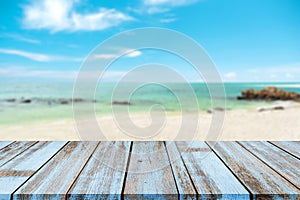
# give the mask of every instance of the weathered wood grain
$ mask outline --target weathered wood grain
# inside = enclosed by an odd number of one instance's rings
[[[250,199],[249,193],[230,171],[215,154],[210,149],[204,142],[193,142],[189,145],[187,141],[187,145],[183,145],[179,143],[182,146],[190,146],[190,148],[184,148],[187,150],[181,152],[182,158],[193,181],[199,195],[198,197],[202,199]],[[193,149],[193,151],[190,150]]]
[[[58,153],[45,165],[36,173],[21,187],[13,194],[13,199],[47,199],[51,198],[60,199],[64,199],[66,194],[80,172],[83,168],[87,161],[91,156],[99,142],[74,142],[69,143]]]
[[[300,159],[300,141],[276,141],[271,142],[271,143],[283,149],[293,155]]]
[[[191,141],[187,142],[183,141],[179,141],[175,143],[178,148],[179,152],[203,152],[201,153],[207,152],[211,152],[211,151],[210,147],[204,144],[205,143],[200,143],[197,141]]]
[[[189,175],[187,170],[175,143],[176,142],[166,142],[166,145],[167,151],[170,161],[173,173],[176,183],[179,194],[180,199],[197,199],[197,194]]]
[[[239,142],[242,146],[248,150],[254,155],[260,159],[265,163],[276,171],[291,182],[292,183],[300,189],[300,160],[294,157],[288,153],[267,142],[260,142],[256,141],[258,142]]]
[[[92,157],[89,161],[80,175],[68,193],[69,199],[121,199],[122,190],[125,176],[131,142],[101,142],[95,151]]]
[[[14,142],[5,147],[0,150],[0,167],[12,159],[17,156],[36,143],[37,142],[26,142],[16,141],[18,142]]]
[[[0,180],[0,199],[40,199],[44,198],[63,199],[67,198],[76,199],[139,199],[143,198],[158,199],[197,199],[246,199],[250,197],[266,199],[300,199],[299,180],[299,154],[300,142],[220,142],[209,146],[203,142],[122,142],[101,142],[98,146],[98,142],[69,142],[66,146],[66,142],[0,142]]]
[[[0,149],[1,149],[9,145],[10,144],[14,142],[11,141],[0,141]]]
[[[285,179],[272,169],[266,165],[261,161],[236,142],[219,142],[212,147],[217,154],[225,163],[238,178],[248,189],[252,194],[254,198],[271,199],[285,198],[286,199],[293,199],[300,198],[300,191],[293,185]]]
[[[125,181],[124,198],[127,199],[132,198],[136,199],[147,198],[155,199],[157,198],[162,199],[166,198],[171,199],[178,199],[178,193],[176,188],[176,184],[174,179],[166,150],[163,142],[134,142],[132,149],[131,157],[128,170],[126,182]]]
[[[19,187],[31,176],[44,164],[53,156],[64,146],[66,142],[39,142],[32,146],[11,161],[1,167],[0,168],[0,199],[8,199],[13,192]]]

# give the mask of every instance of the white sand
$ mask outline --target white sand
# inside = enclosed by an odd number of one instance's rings
[[[300,140],[300,104],[285,105],[285,110],[277,110],[261,112],[254,110],[238,110],[226,111],[222,130],[217,132],[218,138],[212,137],[213,139],[224,140]],[[181,126],[181,115],[177,114],[172,114],[168,115],[164,125],[159,132],[155,136],[151,137],[142,138],[142,135],[138,135],[130,136],[131,132],[126,134],[120,130],[111,116],[100,117],[97,119],[102,131],[105,135],[107,140],[174,140],[176,136],[180,136],[180,140],[192,139],[193,134],[195,133],[193,140],[204,140],[207,138],[208,130],[211,125],[212,114],[204,113],[199,115],[198,129],[195,131],[193,127],[189,126],[184,130],[184,134],[178,134],[178,131]],[[80,140],[74,120],[59,120],[61,121],[43,122],[37,122],[26,125],[17,125],[6,127],[0,125],[0,140]],[[141,127],[147,126],[152,123],[149,115],[135,114],[131,116],[135,124]],[[88,126],[83,132],[90,133]]]

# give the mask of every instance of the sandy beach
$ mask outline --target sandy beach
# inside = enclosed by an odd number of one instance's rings
[[[269,110],[260,112],[256,109],[246,110],[232,110],[226,111],[222,129],[218,134],[217,140],[300,140],[300,103],[290,103],[285,105],[280,105],[285,108],[282,110]],[[76,125],[73,119],[66,120],[35,122],[28,124],[22,125],[0,126],[0,140],[81,140],[82,138],[78,133]],[[156,135],[150,137],[144,138],[126,133],[119,128],[112,116],[103,116],[97,118],[98,124],[107,141],[108,140],[174,140],[178,134],[182,119],[180,114],[173,113],[166,116],[164,125]],[[209,128],[210,128],[213,114],[203,113],[198,115],[198,127],[197,131],[186,129],[187,135],[179,138],[190,141],[191,137],[187,134],[193,132],[193,140],[206,140]],[[131,118],[134,124],[140,127],[146,127],[151,124],[151,118],[146,114],[132,114]],[[214,111],[218,113],[223,111]]]

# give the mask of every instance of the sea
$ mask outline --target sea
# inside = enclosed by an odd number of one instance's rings
[[[0,80],[0,126],[8,126],[18,124],[25,124],[42,121],[69,119],[73,119],[73,106],[79,104],[83,104],[93,103],[95,108],[95,114],[98,116],[108,115],[112,113],[112,106],[121,107],[128,107],[129,112],[136,113],[149,111],[155,105],[160,105],[167,113],[177,113],[183,110],[193,112],[195,111],[204,112],[215,108],[214,100],[221,101],[224,109],[228,110],[243,109],[254,109],[260,106],[265,106],[275,103],[264,101],[254,101],[236,100],[243,90],[251,88],[258,90],[270,86],[274,86],[284,90],[300,93],[300,83],[280,83],[276,82],[262,83],[224,83],[224,92],[225,96],[214,95],[213,99],[206,83],[189,83],[188,87],[193,90],[186,90],[187,83],[172,83],[170,87],[166,87],[161,84],[146,84],[141,86],[130,94],[126,94],[126,90],[118,94],[113,94],[116,88],[116,83],[101,83],[95,91],[93,99],[82,97],[73,105],[71,99],[73,98],[74,82],[70,81],[55,81],[51,80],[47,81],[40,81],[24,80],[20,81]],[[126,83],[121,86],[126,89]]]

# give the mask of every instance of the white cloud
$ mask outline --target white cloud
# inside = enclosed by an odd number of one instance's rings
[[[112,59],[117,57],[119,55],[115,54],[95,54],[94,56],[93,54],[93,59]]]
[[[280,65],[268,66],[260,66],[253,68],[246,69],[243,73],[240,73],[239,78],[241,78],[241,76],[244,76],[242,80],[252,81],[269,82],[277,81],[280,82],[291,81],[295,81],[300,80],[300,62],[295,62],[293,63],[289,63]],[[257,78],[255,80],[255,77],[259,77]]]
[[[135,50],[131,52],[126,55],[128,57],[136,57],[141,55],[142,54],[141,51]]]
[[[51,78],[68,79],[72,79],[76,78],[78,72],[76,71],[69,71],[49,70],[41,70],[27,69],[23,67],[10,67],[6,68],[0,68],[0,77],[6,77],[13,78],[11,77],[24,78]]]
[[[8,33],[4,33],[0,35],[0,37],[10,38],[16,40],[25,42],[33,44],[39,44],[40,42],[39,40],[31,39],[32,38],[27,38],[21,35],[17,34]]]
[[[77,78],[81,80],[99,80],[100,82],[104,81],[114,81],[119,79],[128,72],[124,71],[118,70],[107,70],[105,71],[81,71],[79,72],[78,70],[76,77]]]
[[[197,2],[199,0],[144,0],[143,3],[147,8],[147,13],[152,14],[167,12],[168,11],[173,7],[183,6],[192,4]]]
[[[80,71],[74,70],[45,70],[29,69],[25,67],[22,67],[17,66],[13,67],[0,68],[0,77],[15,78],[40,78],[61,79],[65,79],[74,80],[76,79],[79,72]],[[101,78],[102,81],[109,81],[117,79],[121,77],[125,74],[126,74],[126,71],[110,70],[111,71],[106,71],[104,72],[102,77]],[[94,78],[98,79],[99,72],[97,73],[94,71],[82,71],[80,77],[85,79],[89,79],[89,80]]]
[[[228,79],[235,79],[237,76],[235,72],[230,72],[225,74],[224,73],[224,77]]]
[[[61,56],[56,56],[44,54],[29,52],[20,50],[12,49],[6,49],[0,48],[0,53],[6,54],[15,55],[27,58],[35,61],[42,62],[59,61],[71,61],[75,62],[82,61],[82,58],[65,57]]]
[[[31,1],[31,4],[23,7],[24,15],[23,24],[25,28],[32,29],[48,29],[53,32],[62,31],[79,31],[81,30],[86,31],[103,30],[111,27],[116,26],[123,22],[133,20],[131,16],[125,14],[115,9],[99,8],[98,12],[85,14],[77,13],[74,9],[74,4],[79,0],[41,0],[39,1]]]
[[[128,72],[124,71],[121,71],[117,70],[113,71],[112,70],[110,71],[106,71],[103,75],[102,79],[108,79],[119,78],[123,76]]]
[[[29,77],[46,78],[51,78],[68,79],[74,79],[76,77],[77,73],[76,71],[64,71],[46,70],[33,70],[29,71],[24,71],[24,72],[21,76],[19,73],[19,77]]]
[[[126,48],[122,49],[123,48],[119,49],[119,53],[111,54],[95,54],[91,56],[93,56],[92,59],[112,59],[116,58],[125,53],[126,54],[125,57],[127,57],[131,58],[140,56],[142,53],[142,52],[138,50],[124,49]]]
[[[21,56],[26,58],[30,58],[29,59],[41,62],[47,62],[51,60],[50,56],[43,54],[27,52],[18,50],[10,49],[0,49],[0,53],[15,55]]]

